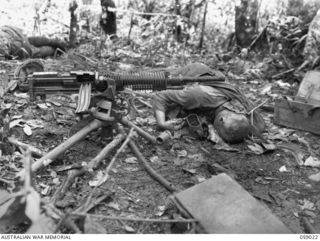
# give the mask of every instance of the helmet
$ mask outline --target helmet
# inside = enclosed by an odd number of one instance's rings
[[[238,114],[234,112],[227,110],[221,110],[216,116],[214,120],[214,126],[221,138],[225,141],[229,143],[238,143],[242,141],[249,135],[250,129],[250,125],[248,120],[244,114]]]

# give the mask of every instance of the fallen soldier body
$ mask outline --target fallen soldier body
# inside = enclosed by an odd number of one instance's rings
[[[253,118],[251,118],[248,114],[254,107],[238,89],[228,82],[212,82],[192,85],[180,90],[165,90],[154,94],[152,99],[155,116],[158,124],[161,128],[173,131],[181,129],[185,124],[185,117],[191,113],[195,113],[205,118],[207,123],[211,123],[220,137],[227,143],[236,143],[241,142],[251,134],[260,135],[266,127],[262,117],[257,110],[253,112]],[[193,77],[221,75],[221,72],[212,70],[207,65],[196,63],[187,66],[175,72],[174,75],[182,75],[188,77]],[[252,119],[252,124],[250,119]]]
[[[11,26],[2,26],[0,29],[0,55],[6,59],[14,59],[37,58],[43,58],[55,55],[58,49],[62,51],[67,51],[67,43],[62,40],[54,38],[49,38],[42,36],[36,36],[28,37],[23,33],[21,29]]]

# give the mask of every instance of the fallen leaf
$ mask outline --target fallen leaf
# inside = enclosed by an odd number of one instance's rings
[[[25,124],[23,129],[24,133],[28,136],[31,136],[32,135],[32,131],[29,125]]]
[[[320,167],[320,160],[319,160],[315,157],[310,156],[305,160],[304,165],[304,166],[319,167]]]
[[[310,210],[312,211],[316,209],[314,203],[313,203],[310,201],[306,199],[305,200],[304,198],[303,203],[301,206],[300,204],[301,210],[307,210],[305,209]]]
[[[50,100],[47,101],[54,105],[58,107],[62,106],[62,104],[58,102]]]
[[[281,81],[283,80],[279,80],[275,82],[279,87],[284,88],[288,88],[292,86],[288,83]]]
[[[111,202],[107,204],[107,207],[109,207],[115,210],[120,211],[121,211],[120,206],[119,204],[114,202]]]
[[[124,171],[125,170],[129,172],[135,172],[139,170],[139,168],[135,167],[124,167]]]
[[[126,159],[123,161],[129,164],[136,164],[137,162],[137,158],[135,157],[130,157]]]
[[[258,155],[260,155],[264,153],[264,152],[263,148],[259,145],[255,143],[252,145],[248,145],[248,148],[253,152]]]
[[[166,206],[158,206],[159,212],[158,211],[155,215],[160,217],[163,216],[164,212],[165,214]]]
[[[313,181],[318,182],[320,181],[320,172],[316,174],[314,174],[309,176],[309,179]]]
[[[23,119],[16,119],[14,120],[9,123],[9,127],[10,129],[14,127],[19,125],[20,127],[20,123],[25,121],[21,120]]]
[[[50,173],[50,175],[52,178],[56,178],[58,176],[56,172],[52,170]]]
[[[94,180],[89,181],[89,185],[92,187],[98,186],[97,185],[101,182],[99,181],[103,178],[104,174],[102,171],[98,171],[96,175],[93,179]]]
[[[158,206],[158,209],[161,211],[165,211],[166,207],[167,206]]]
[[[201,176],[197,176],[197,181],[200,183],[205,181],[206,179],[206,178]]]
[[[135,228],[134,230],[131,226],[125,225],[124,224],[124,228],[126,232],[131,233],[135,233]]]
[[[54,178],[52,181],[53,184],[58,185],[61,183],[59,179],[60,178]]]
[[[46,185],[42,184],[45,186],[42,186],[43,190],[42,188],[41,193],[43,196],[47,196],[48,195],[50,190],[50,186],[48,185]]]
[[[34,129],[37,128],[43,128],[44,126],[43,122],[42,120],[34,119],[32,120],[26,120],[28,121],[24,122]]]
[[[265,180],[265,179],[259,176],[259,178],[258,176],[255,180],[255,182],[265,185],[269,184],[270,182]]]
[[[270,142],[265,143],[261,143],[262,146],[267,150],[271,151],[276,150],[277,146],[276,148],[276,145],[269,141]]]
[[[23,116],[21,115],[15,115],[11,117],[11,120],[21,119]]]
[[[158,156],[154,156],[150,158],[150,162],[155,163],[153,162],[158,162],[159,161],[159,157]]]
[[[260,91],[261,96],[262,95],[265,95],[271,92],[272,86],[272,84],[267,84],[267,85],[263,87]]]
[[[29,98],[29,94],[27,93],[20,93],[14,92],[14,96],[16,96],[16,97],[25,99]]]
[[[179,158],[182,158],[187,156],[188,154],[186,150],[181,150],[180,152],[179,150],[177,154]]]
[[[191,174],[195,174],[196,172],[196,170],[194,169],[187,169],[183,168],[183,172],[184,171]]]
[[[280,172],[288,172],[287,168],[285,167],[287,166],[281,166],[279,169]]]
[[[36,105],[38,106],[37,107],[41,109],[42,110],[47,110],[48,108],[48,106],[44,103],[40,103]]]

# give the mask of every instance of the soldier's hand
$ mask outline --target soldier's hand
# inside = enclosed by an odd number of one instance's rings
[[[169,120],[164,123],[162,127],[169,130],[175,131],[180,130],[183,126],[185,122],[185,120],[183,119],[171,119],[173,120]]]

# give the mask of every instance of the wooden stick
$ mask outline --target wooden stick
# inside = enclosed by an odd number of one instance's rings
[[[30,145],[22,142],[13,137],[8,137],[8,139],[9,143],[10,143],[16,146],[21,147],[24,149],[29,149],[30,153],[37,157],[41,157],[43,156],[43,152],[37,148]]]
[[[101,161],[105,159],[108,154],[125,139],[125,135],[123,134],[118,134],[117,136],[100,151],[100,153],[89,162],[87,167],[90,172],[92,169],[96,169],[101,162]]]
[[[51,200],[51,202],[55,203],[58,200],[63,198],[68,189],[72,184],[75,178],[84,174],[87,172],[92,170],[96,168],[100,164],[102,160],[104,160],[109,153],[116,147],[121,143],[124,138],[124,135],[120,134],[114,138],[112,142],[108,143],[100,152],[97,156],[90,161],[87,166],[85,166],[79,169],[74,169],[69,171],[69,174],[67,178],[57,191],[56,191]]]
[[[98,186],[102,185],[105,181],[106,182],[109,176],[110,171],[118,156],[123,150],[127,145],[128,143],[131,139],[134,133],[133,129],[132,127],[126,139],[121,146],[117,151],[116,153],[110,162],[105,171],[105,175],[99,181]]]
[[[103,215],[90,214],[84,213],[79,213],[75,212],[71,214],[77,216],[87,216],[95,218],[113,220],[131,221],[136,222],[144,222],[163,223],[194,223],[198,221],[195,219],[170,219],[166,220],[162,219],[150,219],[138,218],[122,217],[118,217]]]
[[[45,155],[40,159],[33,163],[32,168],[32,172],[35,172],[41,168],[46,165],[48,165],[53,162],[55,158],[56,158],[63,153],[68,149],[81,140],[87,136],[92,131],[97,129],[103,125],[104,124],[100,121],[95,119],[90,123],[78,132],[68,139],[63,143],[58,146]],[[25,171],[24,169],[22,170],[16,174],[16,178],[23,180],[25,175]]]
[[[278,79],[283,77],[288,74],[293,73],[295,70],[295,68],[291,68],[291,69],[285,71],[278,74],[272,76],[271,78],[274,79]]]
[[[68,189],[74,182],[75,178],[84,174],[85,172],[86,174],[86,170],[85,168],[82,168],[78,169],[73,169],[68,171],[68,175],[67,177],[60,187],[56,190],[50,201],[54,204],[56,204],[57,201],[63,199]]]
[[[198,47],[199,50],[201,50],[203,46],[204,35],[205,31],[206,20],[207,12],[208,5],[208,1],[205,1],[205,6],[204,13],[203,17],[202,26],[201,32],[200,39]]]
[[[124,118],[121,118],[120,122],[124,125],[128,126],[135,129],[135,130],[140,136],[144,138],[150,142],[154,144],[156,143],[156,137],[153,136],[148,133],[141,128],[136,125],[127,119],[128,118],[122,117]]]
[[[130,140],[129,143],[129,145],[131,149],[137,158],[138,160],[143,166],[151,177],[157,181],[167,189],[168,191],[173,192],[179,191],[178,190],[174,185],[169,182],[163,177],[159,174],[150,166],[145,158],[139,150],[134,141]]]

